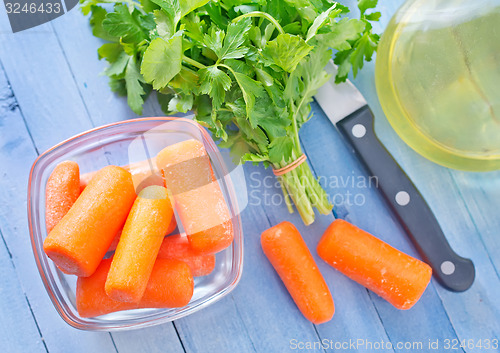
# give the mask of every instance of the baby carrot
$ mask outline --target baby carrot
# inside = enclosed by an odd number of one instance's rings
[[[141,308],[165,308],[182,307],[188,304],[192,297],[194,289],[194,282],[188,266],[184,262],[173,259],[158,259],[155,263],[148,282],[143,296],[139,302],[135,303],[115,301],[108,296],[105,291],[105,283],[113,259],[104,259],[91,277],[79,277],[77,281],[76,298],[76,305],[80,316],[85,317],[92,317],[106,314],[117,311]]]
[[[176,216],[172,216],[170,223],[167,229],[166,234],[167,235],[171,234],[177,227],[177,223],[175,217]]]
[[[261,236],[261,243],[263,251],[280,277],[293,299],[299,309],[308,320],[316,324],[327,322],[333,317],[335,311],[333,299],[329,290],[306,244],[295,226],[289,222],[283,222],[263,232]]]
[[[173,211],[166,190],[163,186],[149,186],[142,190],[139,194],[130,211],[120,237],[106,282],[105,289],[108,296],[115,301],[138,302],[142,297],[162,242],[173,215]]]
[[[161,245],[158,255],[159,258],[174,258],[185,262],[190,268],[194,277],[209,275],[215,268],[215,254],[201,255],[192,249],[187,238],[178,234],[165,237]]]
[[[142,161],[137,162],[121,167],[131,173],[133,182],[137,193],[138,193],[143,189],[148,186],[155,185],[163,186],[163,180],[162,176],[158,170],[157,171],[156,165],[153,160],[150,159]],[[90,181],[96,172],[94,171],[80,175],[80,186],[82,191]]]
[[[167,147],[158,153],[156,160],[157,168],[162,171],[166,185],[172,195],[177,212],[193,249],[201,254],[212,254],[227,248],[233,240],[233,230],[230,212],[226,204],[219,185],[214,176],[208,155],[202,143],[196,140],[191,139]]]
[[[50,232],[69,210],[80,194],[80,182],[79,167],[77,163],[73,161],[64,161],[57,165],[49,177],[46,186],[45,198],[46,210],[45,214],[47,233],[51,233]]]
[[[337,219],[329,226],[318,244],[317,251],[320,257],[330,265],[360,284],[373,291],[399,309],[409,309],[418,301],[430,281],[432,272],[431,268],[423,262],[397,250],[381,240],[349,223],[343,220]]]
[[[136,196],[130,174],[121,168],[114,166],[109,166],[100,170],[94,177],[68,212],[48,235],[44,242],[44,250],[48,257],[52,259],[58,267],[68,273],[86,277],[91,275],[96,269],[107,250],[114,237],[125,221]]]

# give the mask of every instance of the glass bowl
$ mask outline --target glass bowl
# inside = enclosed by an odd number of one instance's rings
[[[234,289],[241,277],[243,265],[243,235],[237,199],[231,178],[225,163],[216,145],[208,133],[194,121],[184,118],[159,117],[135,119],[116,123],[96,128],[73,137],[53,147],[38,157],[31,168],[28,189],[28,214],[30,235],[33,251],[39,272],[48,294],[60,316],[70,325],[79,329],[97,331],[112,331],[151,326],[171,321],[191,314],[217,301]],[[217,254],[215,268],[209,276],[195,277],[194,294],[189,304],[183,308],[160,309],[136,309],[112,313],[92,318],[82,318],[77,312],[75,298],[77,276],[63,274],[43,252],[43,241],[47,235],[45,221],[45,187],[48,177],[57,164],[65,160],[73,160],[79,164],[81,174],[92,172],[108,165],[117,165],[122,166],[137,162],[144,161],[153,157],[164,147],[188,139],[197,139],[203,143],[211,160],[212,167],[232,216],[234,240],[231,246]],[[183,233],[182,224],[178,220],[179,232]]]

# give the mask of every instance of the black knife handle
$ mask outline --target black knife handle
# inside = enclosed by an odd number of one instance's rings
[[[351,145],[370,175],[376,178],[379,189],[412,241],[425,262],[432,267],[433,273],[440,283],[446,288],[453,291],[464,291],[472,285],[475,277],[475,269],[471,260],[461,257],[454,252],[447,241],[433,213],[422,196],[405,173],[375,135],[373,114],[367,105],[338,122],[337,126],[345,138]]]

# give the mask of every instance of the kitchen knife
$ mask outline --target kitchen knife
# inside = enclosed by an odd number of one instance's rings
[[[320,88],[315,98],[331,122],[337,127],[353,149],[355,153],[370,175],[376,177],[378,181],[378,188],[417,249],[424,261],[432,267],[433,273],[440,283],[446,288],[452,291],[464,291],[472,285],[475,277],[475,270],[472,261],[456,254],[450,246],[433,213],[422,196],[405,173],[386,149],[377,137],[374,130],[374,117],[363,96],[349,81],[339,84],[335,84],[334,79],[337,69],[331,61],[325,69],[333,76],[324,86]]]

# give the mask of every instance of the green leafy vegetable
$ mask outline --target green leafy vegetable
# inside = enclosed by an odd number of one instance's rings
[[[89,14],[93,35],[108,41],[98,49],[98,56],[109,63],[105,73],[110,79],[109,84],[112,91],[127,96],[128,103],[133,111],[140,115],[146,96],[154,89],[161,107],[166,114],[193,110],[198,122],[209,129],[222,148],[230,148],[235,159],[242,162],[262,163],[275,169],[284,168],[302,155],[298,131],[311,117],[311,102],[318,89],[331,78],[324,69],[335,51],[334,61],[338,66],[336,82],[343,82],[351,71],[355,77],[366,61],[371,60],[380,38],[373,32],[371,22],[380,19],[380,12],[373,12],[378,0],[358,0],[359,19],[347,18],[348,8],[331,0],[81,0],[82,13]],[[288,208],[292,212],[292,200],[306,225],[314,222],[314,208],[324,214],[331,212],[332,207],[324,191],[307,164],[303,164],[279,177]],[[115,3],[111,11],[108,3]]]
[[[173,36],[171,39],[165,40],[161,38],[157,38],[152,41],[144,53],[141,69],[141,73],[146,81],[152,84],[154,89],[162,89],[180,72],[182,67],[181,63],[182,55],[182,40],[181,36]]]

